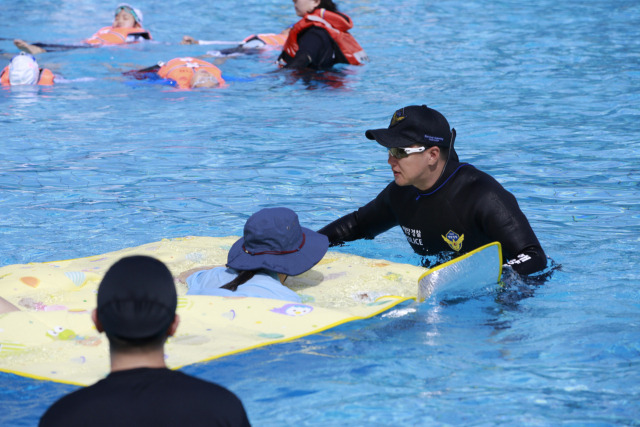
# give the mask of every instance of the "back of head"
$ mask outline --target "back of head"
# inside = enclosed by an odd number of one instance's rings
[[[108,336],[127,341],[138,341],[156,337],[167,331],[174,319],[177,305],[177,296],[173,276],[166,266],[159,260],[145,256],[132,256],[121,259],[108,270],[99,286],[97,301],[97,317]]]
[[[218,87],[219,83],[215,76],[209,72],[206,68],[197,68],[194,72],[190,82],[190,88],[209,88]]]
[[[331,0],[320,0],[320,2],[318,8],[326,9],[327,10],[333,12],[337,12],[338,10],[337,5]]]
[[[22,52],[12,59],[9,66],[9,80],[12,85],[32,85],[37,83],[39,75],[40,74],[38,65],[35,59],[32,55]]]

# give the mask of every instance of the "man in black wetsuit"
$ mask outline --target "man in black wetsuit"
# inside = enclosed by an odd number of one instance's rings
[[[444,116],[437,111],[424,105],[405,107],[395,112],[387,129],[368,130],[365,135],[369,139],[375,140],[389,150],[389,162],[395,179],[372,202],[324,227],[319,232],[328,236],[332,245],[364,238],[371,239],[394,226],[400,225],[414,251],[425,257],[425,268],[441,263],[494,241],[501,242],[504,260],[518,273],[526,275],[543,270],[547,264],[547,258],[535,234],[513,195],[503,188],[495,179],[467,163],[460,163],[454,149],[455,133]]]
[[[174,333],[180,320],[176,314],[177,296],[172,274],[162,262],[146,256],[131,256],[116,262],[106,273],[98,289],[98,307],[91,315],[98,331],[106,333],[110,345],[111,373],[104,379],[91,386],[76,391],[62,398],[49,408],[40,421],[41,426],[249,426],[249,422],[241,401],[231,392],[221,386],[167,368],[164,359],[164,341]]]

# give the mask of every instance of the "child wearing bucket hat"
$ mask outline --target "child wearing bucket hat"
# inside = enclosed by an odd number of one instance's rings
[[[283,284],[286,278],[304,273],[320,261],[327,251],[329,244],[327,237],[309,229],[301,227],[297,215],[290,208],[264,208],[251,216],[245,224],[243,237],[236,241],[229,252],[226,267],[205,267],[183,273],[182,277],[186,276],[186,282],[189,288],[188,295],[241,296],[279,299],[295,302],[302,301],[299,296]]]

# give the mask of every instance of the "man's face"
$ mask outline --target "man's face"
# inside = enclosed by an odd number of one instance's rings
[[[427,190],[437,179],[437,165],[440,151],[438,147],[430,147],[424,151],[410,154],[406,157],[398,159],[389,154],[388,163],[391,167],[396,184],[400,186],[412,185],[421,190]],[[416,148],[421,147],[418,145],[414,145],[405,148]]]

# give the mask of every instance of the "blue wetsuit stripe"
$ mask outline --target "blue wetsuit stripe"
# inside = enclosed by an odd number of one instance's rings
[[[414,188],[417,194],[416,201],[420,199],[420,197],[424,196],[428,196],[433,194],[443,187],[457,172],[459,170],[463,167],[466,166],[472,166],[471,164],[466,163],[458,166],[454,172],[450,174],[444,182],[435,189],[432,191],[428,193],[419,193],[417,189]]]

